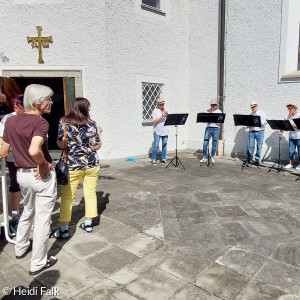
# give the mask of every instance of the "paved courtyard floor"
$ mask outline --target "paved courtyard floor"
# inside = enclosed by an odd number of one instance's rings
[[[73,217],[70,229],[72,236],[67,240],[50,240],[48,253],[59,258],[56,265],[36,276],[28,275],[31,253],[21,260],[15,260],[14,246],[1,239],[0,244],[0,293],[3,299],[105,299],[127,300],[148,299],[215,300],[219,299],[258,300],[295,300],[300,298],[300,187],[299,172],[277,173],[266,166],[259,168],[253,166],[241,170],[242,161],[216,157],[216,164],[211,168],[204,165],[200,166],[197,157],[192,153],[181,153],[179,156],[185,168],[166,167],[159,163],[155,166],[151,165],[149,159],[138,159],[134,161],[103,161],[97,190],[99,211],[103,211],[100,219],[96,220],[94,231],[88,234],[78,227],[84,218],[84,205],[82,185],[78,191],[73,209]],[[21,287],[26,288],[28,293],[34,291],[43,292],[43,296],[12,296]],[[52,216],[52,230],[58,227],[60,198]],[[10,296],[4,296],[8,288],[13,289]]]

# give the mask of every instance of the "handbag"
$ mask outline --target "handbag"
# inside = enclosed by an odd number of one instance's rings
[[[69,171],[67,161],[67,146],[66,149],[63,150],[61,154],[61,156],[55,167],[55,169],[57,180],[57,184],[60,185],[67,185],[69,180]],[[65,122],[66,121],[62,120],[62,124],[64,132],[64,139],[67,143],[67,138],[66,131]]]

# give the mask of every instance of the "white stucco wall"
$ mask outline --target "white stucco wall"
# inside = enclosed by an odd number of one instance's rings
[[[4,70],[13,68],[44,69],[73,69],[82,70],[83,95],[92,102],[91,116],[103,126],[103,147],[99,152],[100,158],[116,158],[141,155],[147,155],[152,146],[152,127],[142,125],[142,113],[139,96],[139,78],[149,77],[162,78],[166,83],[166,105],[172,113],[190,113],[186,125],[178,127],[178,149],[202,149],[205,124],[196,123],[197,113],[209,108],[210,99],[217,96],[218,84],[218,57],[219,1],[193,0],[166,1],[166,16],[158,15],[140,10],[138,0],[86,0],[53,0],[48,5],[46,0],[3,0],[0,7],[1,21],[0,74]],[[288,1],[295,4],[299,0],[227,0],[226,19],[225,94],[224,112],[227,114],[224,128],[225,154],[229,155],[240,152],[245,152],[247,137],[245,130],[233,124],[233,113],[248,114],[250,101],[256,100],[270,119],[281,119],[286,117],[286,103],[291,100],[297,102],[300,94],[300,83],[296,79],[282,80],[280,70],[284,58],[283,37],[284,12],[282,1]],[[43,26],[42,36],[52,35],[53,42],[48,49],[43,49],[44,65],[38,64],[38,49],[32,49],[26,40],[26,36],[36,36],[36,25]],[[278,142],[276,134],[268,127],[262,156],[276,158]],[[171,127],[168,146],[169,151],[175,151],[175,128]],[[287,142],[284,141],[284,155],[287,155]]]
[[[164,77],[169,83],[167,105],[172,113],[188,112],[188,77],[189,45],[188,41],[189,27],[189,4],[185,1],[177,1],[170,7],[166,7],[167,17],[135,12],[136,2],[132,0],[91,1],[66,0],[61,3],[46,4],[42,1],[18,1],[14,3],[6,0],[1,3],[2,24],[8,24],[0,27],[1,45],[2,59],[0,67],[2,71],[6,68],[26,66],[30,69],[65,68],[71,67],[82,69],[83,77],[83,95],[91,101],[92,106],[91,115],[104,128],[103,139],[103,146],[99,154],[102,158],[114,158],[147,154],[152,145],[153,138],[151,126],[142,126],[142,111],[140,106],[136,104],[137,76],[149,76]],[[52,35],[53,41],[49,49],[43,49],[43,57],[45,62],[42,66],[37,63],[38,49],[31,49],[26,40],[27,35],[36,36],[36,25],[43,26],[42,36]],[[180,134],[178,138],[178,147],[183,150],[188,132],[188,127],[180,129]],[[175,150],[175,129],[170,129],[169,150]]]
[[[135,13],[133,1],[111,1],[111,5],[108,11],[106,29],[107,34],[108,70],[108,101],[112,104],[108,107],[113,110],[110,114],[107,153],[109,157],[121,157],[133,155],[146,155],[152,146],[153,139],[152,126],[142,126],[142,113],[141,106],[136,104],[137,99],[135,91],[140,88],[136,84],[138,76],[164,77],[168,82],[166,104],[171,113],[188,112],[188,35],[189,31],[188,12],[188,1],[177,1],[171,4],[169,22],[166,22],[164,18],[159,19],[146,15]],[[182,149],[182,143],[188,134],[188,127],[181,127],[177,145]],[[175,132],[173,127],[170,131],[168,146],[169,150],[175,150]]]
[[[259,104],[259,109],[264,111],[269,119],[282,119],[287,117],[286,105],[290,100],[300,104],[299,98],[300,94],[300,82],[296,80],[291,82],[281,80],[278,75],[280,63],[280,59],[281,36],[282,19],[281,12],[282,0],[262,1],[257,0],[249,1],[244,0],[236,1],[229,0],[227,10],[226,60],[226,90],[225,88],[226,100],[224,106],[227,114],[224,132],[225,146],[225,154],[229,155],[236,152],[245,152],[247,140],[247,135],[244,128],[234,126],[232,114],[247,114],[251,112],[249,105],[251,101],[256,100]],[[273,131],[268,125],[265,132],[265,140],[261,158],[277,158],[278,154],[278,133]],[[283,153],[282,159],[288,159],[288,134],[285,132],[285,139],[282,143]]]
[[[194,0],[190,2],[190,12],[189,19],[190,25],[189,48],[189,102],[190,112],[188,144],[188,149],[193,149],[195,150],[202,149],[203,140],[206,124],[200,123],[196,123],[197,113],[203,112],[210,108],[210,100],[217,97],[218,83],[218,31],[219,1]]]

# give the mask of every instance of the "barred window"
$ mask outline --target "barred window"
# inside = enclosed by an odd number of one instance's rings
[[[142,3],[149,6],[159,9],[160,9],[160,0],[142,0]]]
[[[143,118],[143,123],[153,122],[152,116],[152,112],[155,108],[156,106],[156,102],[157,98],[162,97],[163,97],[163,92],[164,84],[158,83],[156,83],[142,82],[142,98]]]

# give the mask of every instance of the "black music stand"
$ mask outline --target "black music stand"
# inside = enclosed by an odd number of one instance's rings
[[[300,129],[300,118],[295,118],[297,119],[293,119],[293,121],[297,127],[297,129]]]
[[[267,121],[272,129],[274,130],[287,131],[294,131],[294,129],[291,124],[289,120],[267,120]],[[278,164],[277,172],[280,173],[278,172],[282,171],[284,176],[284,168],[282,164],[281,157],[281,142],[282,136],[283,135],[279,134],[279,145],[278,158],[274,164],[270,167],[268,172],[270,172],[272,168],[273,169],[276,164]],[[300,119],[296,119],[299,120],[300,122]]]
[[[188,115],[188,113],[184,113],[186,114],[168,114],[164,126],[170,126],[174,125],[176,129],[176,154],[174,158],[170,161],[166,167],[167,168],[171,163],[176,167],[180,165],[182,165],[183,169],[185,169],[184,166],[177,155],[177,135],[178,125],[184,125],[187,119]],[[175,159],[175,164],[174,162]]]
[[[220,113],[198,113],[197,116],[197,123],[224,123],[226,114]],[[209,140],[208,142],[206,160],[206,162],[205,162],[207,166],[211,166],[212,164],[211,156],[209,150]],[[202,164],[203,163],[200,163],[200,167]]]
[[[248,162],[249,162],[247,157],[248,145],[250,146],[250,127],[261,127],[261,121],[260,116],[256,115],[244,115],[237,114],[233,115],[234,118],[234,122],[235,126],[245,126],[249,127],[249,135],[248,144],[246,150],[246,157],[242,165],[242,171],[244,167],[249,167]],[[259,169],[260,169],[258,165],[256,165]]]

